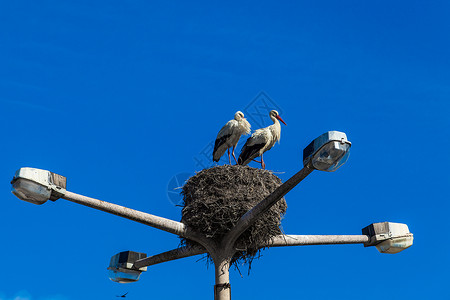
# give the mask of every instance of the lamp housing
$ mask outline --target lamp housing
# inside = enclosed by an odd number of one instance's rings
[[[304,166],[312,165],[315,169],[323,171],[332,172],[336,171],[340,167],[348,160],[351,144],[347,139],[347,137],[345,133],[337,131],[328,131],[311,142],[303,151],[303,162]]]
[[[20,199],[31,203],[40,205],[44,203],[48,200],[54,201],[60,198],[65,194],[67,181],[66,177],[54,173],[49,171],[35,168],[23,167],[16,171],[14,178],[11,182],[12,186],[12,193]]]
[[[147,267],[138,268],[132,267],[136,261],[147,257],[146,253],[142,253],[131,251],[125,251],[117,254],[111,257],[110,264],[108,268],[109,272],[109,276],[110,280],[120,283],[129,283],[138,281],[142,272],[147,271]]]
[[[379,252],[393,254],[398,253],[412,246],[413,242],[413,234],[409,232],[409,227],[405,224],[389,222],[383,222],[379,223],[374,223],[362,229],[362,234],[369,236],[370,241],[364,244],[365,247],[370,246],[376,246]]]

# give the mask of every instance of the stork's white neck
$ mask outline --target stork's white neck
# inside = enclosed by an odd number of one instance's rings
[[[277,142],[278,141],[279,143],[281,136],[281,129],[280,122],[276,118],[271,116],[271,118],[274,123],[274,124],[269,126],[269,128],[272,134],[273,139],[273,143]]]

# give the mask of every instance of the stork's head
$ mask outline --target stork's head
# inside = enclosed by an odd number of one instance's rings
[[[284,121],[279,115],[279,113],[275,110],[271,110],[269,114],[270,118],[274,121],[276,121],[273,119],[278,119],[280,121],[285,125],[287,125]]]
[[[244,118],[244,115],[241,111],[237,111],[234,116],[234,119],[238,121]]]

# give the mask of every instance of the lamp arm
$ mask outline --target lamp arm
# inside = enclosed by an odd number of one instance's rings
[[[293,246],[316,245],[323,245],[346,244],[364,244],[370,241],[369,236],[365,235],[279,235],[271,238],[269,242],[260,248],[271,247]]]
[[[186,238],[199,243],[203,246],[207,247],[212,243],[205,236],[197,232],[193,231],[184,224],[180,222],[146,213],[139,211],[115,204],[99,200],[67,191],[66,191],[64,195],[60,198],[73,202],[109,213],[134,221]]]
[[[185,246],[165,252],[138,260],[134,263],[133,267],[138,269],[140,268],[149,266],[165,262],[183,258],[197,255],[201,254],[206,253],[206,249],[201,246],[195,246],[189,247]]]

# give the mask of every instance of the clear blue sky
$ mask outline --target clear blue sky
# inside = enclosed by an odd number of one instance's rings
[[[129,249],[153,255],[177,247],[180,240],[170,234],[63,200],[37,206],[19,200],[10,193],[10,181],[16,169],[27,166],[45,169],[67,176],[70,191],[178,220],[181,212],[168,197],[167,186],[174,175],[199,171],[198,159],[209,164],[202,152],[236,111],[260,106],[254,99],[263,90],[273,106],[277,106],[288,125],[282,127],[282,140],[265,156],[266,165],[285,181],[302,167],[302,149],[313,139],[327,130],[344,130],[353,144],[349,162],[335,173],[314,172],[287,196],[288,210],[282,227],[287,234],[360,234],[360,229],[373,222],[388,221],[406,223],[415,235],[415,245],[400,254],[387,255],[361,245],[293,247],[265,250],[261,259],[254,262],[250,276],[231,271],[232,299],[448,299],[449,261],[448,219],[449,205],[450,22],[448,1],[299,1],[290,4],[267,1],[230,3],[205,1],[194,4],[181,1],[151,3],[147,1],[3,1],[0,5],[0,63],[1,197],[0,222],[2,235],[0,285],[0,300],[37,300],[118,299],[114,296],[128,292],[127,299],[213,299],[214,270],[196,257],[151,266],[138,283],[122,285],[109,281],[106,269],[112,254]],[[267,116],[262,124],[253,122],[253,129],[271,124]]]

